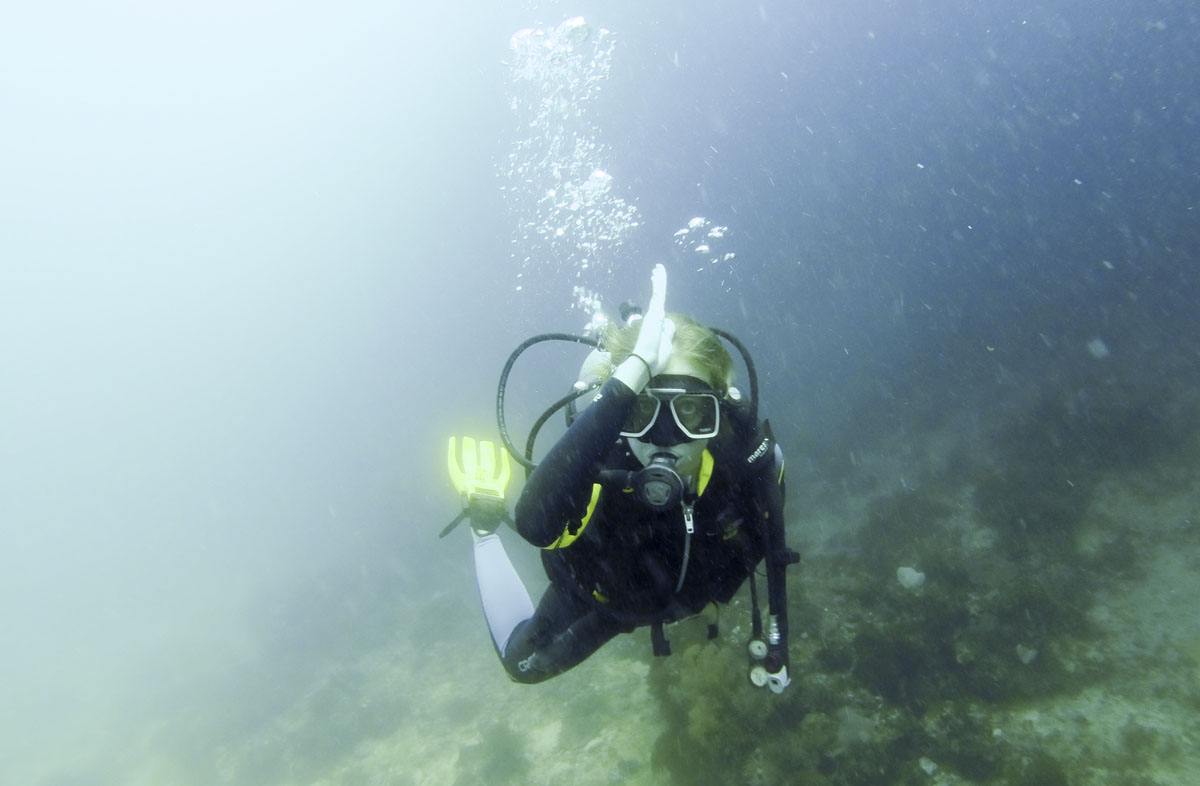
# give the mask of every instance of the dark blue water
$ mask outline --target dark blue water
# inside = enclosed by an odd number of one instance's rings
[[[665,235],[696,213],[730,226],[737,262],[697,274],[678,253],[671,283],[676,305],[750,338],[769,384],[767,400],[785,403],[796,428],[834,439],[864,417],[913,415],[986,402],[999,377],[1041,377],[1048,368],[1075,369],[1082,382],[1101,369],[1139,376],[1154,368],[1188,371],[1195,367],[1200,144],[1197,42],[1200,20],[1190,4],[1063,3],[996,8],[974,3],[678,4],[592,16],[621,35],[602,124],[614,148],[612,170],[637,198],[647,226],[631,243],[631,258],[660,258]],[[1084,347],[1099,336],[1112,353],[1101,365]]]

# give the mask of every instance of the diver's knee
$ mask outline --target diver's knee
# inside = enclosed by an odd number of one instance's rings
[[[536,684],[549,679],[557,674],[558,670],[548,668],[544,658],[534,652],[523,658],[504,658],[503,663],[507,673],[512,681],[523,684]]]

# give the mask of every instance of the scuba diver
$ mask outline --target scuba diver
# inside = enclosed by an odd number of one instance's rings
[[[502,375],[497,407],[501,432],[510,453],[530,471],[511,518],[503,496],[511,472],[507,454],[464,437],[460,452],[450,440],[449,469],[456,485],[466,498],[466,508],[441,534],[469,518],[479,594],[495,648],[508,676],[520,683],[539,683],[579,664],[616,635],[649,625],[655,655],[670,654],[662,625],[701,613],[711,604],[727,604],[748,578],[751,584],[752,639],[749,644],[751,682],[779,693],[789,684],[785,568],[799,559],[784,543],[784,460],[766,422],[757,422],[757,382],[749,355],[735,338],[665,310],[667,276],[662,264],[651,275],[652,295],[644,314],[623,306],[623,326],[611,326],[602,342],[558,334],[532,339],[514,353]],[[594,345],[571,395],[551,408],[534,429],[524,458],[512,448],[503,420],[503,390],[514,359],[528,344],[548,338],[575,340]],[[550,584],[535,608],[496,531],[506,521],[539,550]],[[546,418],[568,402],[568,429],[539,464],[532,464],[533,437]],[[717,334],[735,344],[747,362],[754,395],[748,402],[732,384],[732,360]],[[769,624],[764,636],[755,583],[756,565],[766,560]],[[576,413],[573,400],[595,389],[591,404]]]

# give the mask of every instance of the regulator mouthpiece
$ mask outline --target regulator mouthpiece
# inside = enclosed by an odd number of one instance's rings
[[[648,465],[633,474],[633,486],[636,497],[644,504],[657,511],[664,511],[679,506],[682,502],[685,485],[682,478],[676,469],[677,457],[671,453],[660,452],[653,454]]]

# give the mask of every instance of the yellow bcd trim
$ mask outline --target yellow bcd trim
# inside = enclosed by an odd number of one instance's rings
[[[714,466],[714,459],[709,451],[705,449],[702,454],[697,486],[697,496],[702,496],[711,478]]]
[[[601,493],[601,484],[593,484],[591,496],[586,511],[574,533],[571,532],[569,527],[565,528],[562,534],[553,542],[544,548],[549,549],[566,548],[582,535],[593,514]]]

